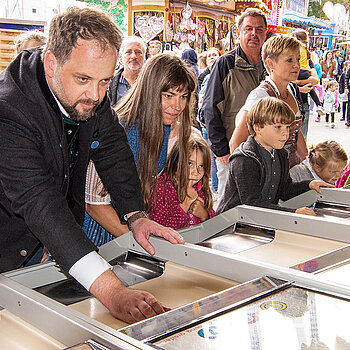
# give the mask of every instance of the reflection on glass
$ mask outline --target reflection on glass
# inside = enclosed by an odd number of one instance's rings
[[[175,349],[208,350],[233,348],[231,349],[268,350],[275,349],[294,350],[299,349],[303,350],[316,349],[321,350],[334,349],[341,350],[350,349],[350,336],[348,319],[350,314],[350,302],[295,287],[291,287],[278,293],[268,296],[248,305],[220,316],[156,342],[157,345],[166,350]]]

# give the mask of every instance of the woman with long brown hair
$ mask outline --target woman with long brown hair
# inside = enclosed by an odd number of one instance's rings
[[[179,157],[183,145],[176,141],[168,156],[165,167],[158,177],[158,185],[156,189],[156,201],[152,205],[148,213],[151,219],[163,225],[177,230],[186,227],[198,224],[207,220],[215,215],[213,208],[213,201],[211,191],[209,184],[211,161],[210,149],[205,140],[199,135],[193,134],[188,143],[188,159],[184,159],[184,164],[180,164]],[[184,183],[187,183],[184,188],[179,185]],[[182,171],[178,171],[181,167]]]
[[[336,63],[333,57],[333,55],[332,51],[327,51],[324,56],[324,59],[321,61],[322,75],[323,78],[334,78],[334,76],[336,73]]]
[[[180,163],[184,164],[183,160],[188,158],[187,144],[191,133],[191,126],[192,94],[196,89],[195,77],[189,70],[186,64],[178,57],[166,54],[159,54],[148,61],[141,72],[136,83],[116,108],[117,115],[126,132],[127,138],[134,157],[140,179],[147,211],[155,200],[152,196],[152,186],[156,186],[157,175],[164,167],[167,155],[169,136],[172,128],[176,125],[178,139],[182,147],[179,155]],[[107,191],[102,188],[96,172],[93,180],[89,182],[92,195],[100,198],[101,202],[87,202],[87,212],[91,218],[86,214],[83,229],[96,245],[104,244],[113,238],[128,231],[127,226],[120,223],[117,214],[109,203]],[[99,194],[96,189],[100,183]],[[99,226],[92,218],[99,222]]]

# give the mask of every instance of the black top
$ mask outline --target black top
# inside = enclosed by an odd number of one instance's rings
[[[205,77],[209,74],[210,74],[210,72],[209,68],[206,68],[198,77],[198,91],[200,91]]]
[[[303,105],[304,104],[308,103],[308,93],[300,93],[302,101]],[[310,58],[309,63],[310,69],[313,69],[314,67],[314,65],[311,59]]]
[[[271,153],[265,148],[258,144],[259,145],[258,150],[260,155],[262,159],[265,170],[265,179],[264,184],[262,190],[262,199],[267,200],[271,202],[275,202],[275,197],[276,199],[277,192],[281,177],[281,166],[279,158],[275,149],[272,153]]]

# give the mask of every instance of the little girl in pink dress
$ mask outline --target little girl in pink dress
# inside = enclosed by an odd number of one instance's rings
[[[210,154],[210,150],[205,140],[200,136],[193,133],[188,143],[189,155],[189,159],[179,159],[179,147],[185,147],[176,141],[172,149],[168,155],[165,167],[158,178],[156,191],[151,208],[148,213],[151,219],[165,226],[177,229],[194,225],[207,220],[215,215],[213,208],[213,201],[209,183],[211,161]]]

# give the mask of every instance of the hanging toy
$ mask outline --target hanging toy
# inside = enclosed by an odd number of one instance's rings
[[[196,38],[195,34],[193,32],[197,27],[197,26],[194,22],[194,16],[193,11],[189,4],[187,3],[184,9],[182,9],[181,14],[182,17],[179,25],[179,29],[180,35],[175,35],[174,38],[178,39],[183,43],[192,43]]]

